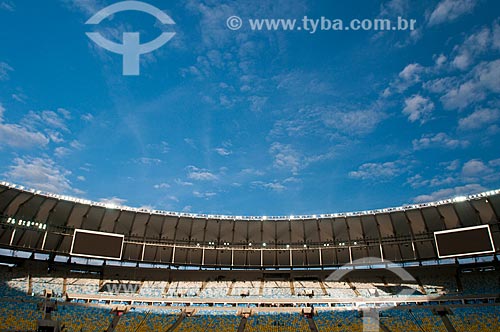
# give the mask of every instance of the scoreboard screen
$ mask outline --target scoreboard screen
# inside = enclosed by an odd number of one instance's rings
[[[75,229],[70,253],[71,255],[94,258],[107,259],[113,259],[120,260],[122,256],[122,251],[124,239],[124,235],[118,234],[101,232],[78,229]]]
[[[479,226],[475,226],[435,232],[434,235],[439,258],[457,257],[462,256],[489,253],[494,253],[495,251],[494,245],[489,225],[483,225]]]

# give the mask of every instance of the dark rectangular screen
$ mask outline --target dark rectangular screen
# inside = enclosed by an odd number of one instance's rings
[[[462,256],[484,253],[490,253],[494,252],[494,249],[491,236],[488,225],[478,226],[439,232],[435,232],[435,238],[438,251],[439,258]]]
[[[123,242],[124,238],[123,235],[90,231],[82,230],[75,230],[71,253],[73,255],[98,258],[113,259],[121,259]]]

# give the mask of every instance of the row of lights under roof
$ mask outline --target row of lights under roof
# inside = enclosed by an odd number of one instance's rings
[[[10,217],[5,221],[9,224],[28,227],[36,228],[45,230],[47,227],[47,225],[43,223],[30,221],[23,220],[21,219],[17,220],[13,218]]]
[[[209,241],[208,244],[210,246],[215,246],[215,242],[213,241]],[[345,242],[341,242],[340,241],[339,246],[345,246],[348,244]],[[229,246],[231,244],[228,242],[223,242],[224,247],[225,246]],[[323,246],[326,247],[330,247],[330,243],[324,243]],[[262,247],[267,247],[267,243],[265,241],[263,244],[262,242]],[[247,246],[252,247],[253,245],[253,243],[251,242],[247,244],[249,245]],[[305,248],[309,248],[307,244],[303,244],[304,249]],[[287,249],[290,248],[290,244],[287,244],[285,245]],[[354,240],[353,245],[357,245],[358,243],[359,242],[355,241]],[[198,247],[202,246],[201,245],[199,242],[195,245]]]
[[[94,202],[89,200],[43,192],[39,190],[29,189],[22,186],[2,181],[0,184],[6,186],[49,197],[90,205],[99,206],[112,209],[120,209],[138,212],[153,213],[170,216],[196,218],[206,218],[230,220],[293,220],[302,220],[324,218],[347,217],[369,215],[380,213],[384,213],[396,211],[402,211],[410,209],[420,208],[458,202],[462,202],[468,199],[472,199],[500,194],[500,189],[493,190],[466,196],[459,196],[454,198],[432,202],[415,204],[398,207],[394,207],[374,210],[370,210],[354,212],[323,214],[317,215],[283,216],[237,216],[187,213],[183,212],[175,212],[159,210],[152,210],[141,208],[136,208],[125,206],[111,205],[100,202]]]

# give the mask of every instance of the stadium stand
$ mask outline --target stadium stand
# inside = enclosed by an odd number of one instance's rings
[[[297,332],[308,331],[309,327],[304,317],[297,313],[268,312],[264,312],[257,315],[253,315],[248,318],[245,331],[248,332],[279,332],[284,331]]]
[[[356,213],[314,216],[263,218],[180,214],[127,208],[109,208],[102,204],[30,191],[3,183],[0,187],[0,332],[34,332],[43,325],[43,331],[86,332],[94,331],[227,332],[323,332],[377,330],[388,332],[482,332],[500,331],[500,270],[498,242],[500,231],[497,213],[500,209],[500,190],[456,200],[451,199],[434,203]],[[432,231],[459,226],[473,226],[490,233],[497,243],[493,253],[469,254],[465,257],[441,259],[437,254]],[[71,254],[71,243],[75,238],[75,228],[122,234],[123,256],[122,260],[82,257]],[[394,270],[394,266],[407,272],[412,278],[401,280]],[[371,255],[380,259],[374,263],[356,262]],[[389,262],[381,257],[392,257],[396,262]]]

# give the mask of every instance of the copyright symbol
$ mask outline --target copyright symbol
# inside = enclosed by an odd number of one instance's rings
[[[227,19],[226,23],[227,27],[232,30],[237,30],[241,28],[243,23],[242,19],[240,17],[236,16],[231,16]]]

